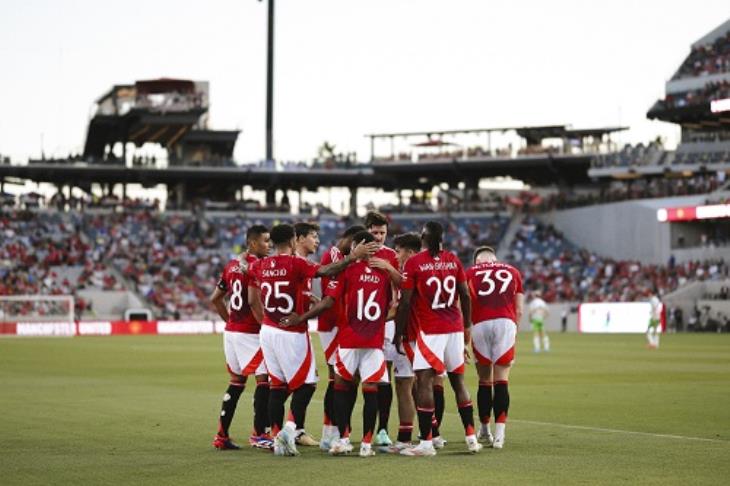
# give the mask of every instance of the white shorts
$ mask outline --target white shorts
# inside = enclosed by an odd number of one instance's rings
[[[472,345],[476,361],[483,365],[487,365],[496,364],[506,366],[511,365],[514,359],[514,351],[517,327],[512,320],[505,318],[499,318],[476,323],[472,329]]]
[[[338,329],[339,328],[335,327],[330,331],[318,331],[318,333],[327,364],[334,366],[336,362],[337,339]]]
[[[437,375],[442,375],[444,372],[462,374],[464,373],[464,332],[455,332],[444,334],[425,334],[421,331],[419,331],[414,351],[413,368],[416,371],[427,369],[433,369]]]
[[[305,384],[312,384],[317,382],[316,365],[313,349],[308,332],[302,333],[285,331],[266,325],[262,325],[260,333],[260,339],[264,360],[272,386],[279,386],[288,385],[290,390],[294,390]]]
[[[255,375],[265,375],[267,372],[263,360],[263,355],[260,344],[259,334],[225,331],[223,335],[224,345],[224,352],[228,371],[232,375],[244,376]]]
[[[336,355],[337,360],[335,368],[335,372],[344,379],[350,381],[354,381],[355,374],[359,374],[361,383],[370,383],[389,382],[389,377],[382,349],[362,348],[338,348]]]
[[[413,369],[412,361],[414,356],[414,350],[416,343],[414,342],[402,342],[402,349],[405,355],[401,354],[396,351],[394,359],[392,360],[393,366],[393,373],[396,379],[399,378],[411,378],[415,376]],[[393,346],[394,350],[395,346]]]
[[[398,354],[396,349],[392,342],[395,334],[395,325],[394,321],[390,320],[385,322],[385,332],[383,349],[386,361],[393,362]]]

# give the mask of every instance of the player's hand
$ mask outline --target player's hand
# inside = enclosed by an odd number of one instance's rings
[[[466,364],[471,364],[471,357],[469,349],[471,342],[471,326],[465,327],[464,332],[464,345],[465,343],[464,351],[464,359]]]
[[[472,326],[471,325],[469,326],[464,328],[464,342],[465,346],[469,346],[471,343],[471,330]]]
[[[377,269],[390,270],[392,267],[389,262],[381,258],[375,257],[373,257],[368,260],[370,266]]]
[[[392,342],[398,354],[405,355],[405,353],[402,348],[402,336],[399,334],[395,334]]]
[[[301,317],[297,314],[293,313],[289,315],[284,317],[280,320],[280,324],[284,327],[289,327],[298,325],[301,321]]]
[[[351,254],[354,259],[359,259],[364,257],[373,255],[377,251],[379,246],[376,242],[372,242],[366,243],[361,242],[356,246],[352,249]]]

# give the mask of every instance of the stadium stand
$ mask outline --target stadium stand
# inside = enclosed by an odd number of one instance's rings
[[[640,179],[624,181],[619,180],[613,181],[603,187],[598,187],[591,190],[578,191],[567,189],[559,191],[540,199],[536,207],[537,211],[547,211],[555,209],[564,209],[631,200],[707,194],[719,189],[725,181],[725,175],[720,175],[716,173],[698,174],[689,177]]]
[[[98,253],[79,235],[75,222],[66,214],[58,212],[29,212],[18,210],[0,212],[0,295],[32,294],[45,295],[76,295],[76,312],[80,314],[90,309],[88,302],[77,294],[85,289],[112,290],[124,290],[124,285],[114,275],[108,272],[103,262],[98,259]],[[32,304],[26,303],[27,310],[31,310]]]
[[[648,265],[638,261],[623,261],[602,257],[585,249],[578,248],[553,227],[527,216],[517,236],[510,246],[506,260],[521,268],[528,290],[541,290],[547,302],[567,301],[572,302],[599,302],[603,301],[624,302],[644,300],[657,291],[664,295],[692,281],[727,279],[730,274],[730,265],[723,261],[690,262],[679,264],[671,262],[667,265]]]
[[[730,31],[723,36],[717,38],[711,43],[707,45],[701,45],[693,47],[689,55],[684,61],[672,78],[674,80],[690,77],[707,76],[705,75],[730,72]]]

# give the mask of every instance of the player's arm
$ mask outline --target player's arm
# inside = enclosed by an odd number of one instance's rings
[[[360,243],[344,258],[336,262],[324,266],[320,266],[315,273],[315,277],[328,276],[332,276],[336,275],[346,268],[350,263],[366,256],[374,254],[378,247],[377,243],[373,242],[368,243]]]
[[[400,287],[402,280],[402,276],[400,272],[395,268],[387,260],[376,257],[372,257],[369,261],[369,265],[374,268],[385,270],[388,274],[395,287]]]
[[[515,296],[516,323],[518,327],[524,313],[524,293],[516,293]]]
[[[264,314],[263,305],[261,299],[261,295],[260,288],[252,286],[248,286],[248,303],[251,309],[252,313],[256,320],[260,323],[263,321]]]
[[[391,305],[388,310],[387,316],[386,317],[386,321],[394,320],[397,312],[397,305]],[[392,301],[395,302],[395,301],[396,300]]]
[[[457,290],[459,297],[465,331],[465,339],[472,325],[472,315],[471,296],[466,282],[462,281],[457,284]]]
[[[286,327],[295,326],[312,318],[319,316],[320,314],[334,305],[335,301],[332,296],[328,295],[314,305],[307,311],[301,315],[294,313],[288,315],[280,320],[280,324]]]
[[[398,352],[402,355],[401,346],[402,339],[406,329],[410,315],[412,293],[413,295],[413,289],[401,289],[401,296],[395,316],[395,323],[396,327],[393,342]]]
[[[209,299],[210,302],[224,322],[227,322],[229,318],[229,313],[224,300],[227,292],[223,290],[217,285],[214,290]]]

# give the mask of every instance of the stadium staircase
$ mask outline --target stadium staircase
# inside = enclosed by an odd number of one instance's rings
[[[91,308],[83,311],[82,318],[107,319],[119,319],[128,308],[146,308],[151,309],[144,298],[137,293],[135,284],[124,276],[113,264],[107,264],[104,269],[113,276],[127,290],[102,290],[94,287],[77,291],[78,296],[91,303]],[[78,234],[83,243],[93,246],[93,242],[90,236],[82,230]],[[75,282],[83,269],[79,267],[70,267],[79,269],[75,280],[69,280]]]

